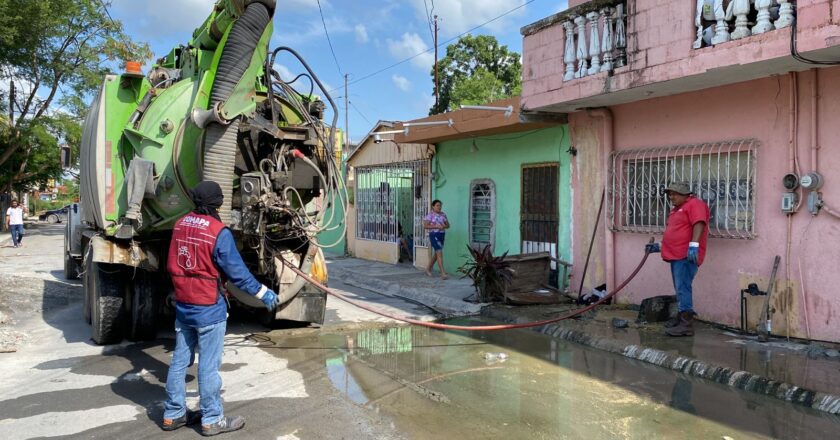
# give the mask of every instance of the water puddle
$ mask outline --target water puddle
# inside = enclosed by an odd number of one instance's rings
[[[272,339],[281,348],[275,355],[289,358],[289,368],[321,369],[333,389],[354,403],[391,419],[398,429],[409,438],[578,438],[597,439],[630,438],[827,438],[840,427],[840,418],[751,393],[746,393],[611,354],[524,331],[487,332],[483,333],[446,332],[416,327],[373,328]]]

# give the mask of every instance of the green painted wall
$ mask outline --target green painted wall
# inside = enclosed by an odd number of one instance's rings
[[[568,128],[564,125],[554,128],[444,142],[437,145],[437,153],[433,165],[436,178],[433,187],[433,199],[440,199],[451,226],[447,231],[444,252],[444,261],[447,272],[454,274],[466,260],[469,228],[469,193],[471,180],[480,179],[493,179],[496,189],[495,254],[499,255],[507,251],[512,255],[520,253],[520,236],[521,168],[523,164],[559,162],[559,258],[571,262],[571,192],[569,144]],[[476,152],[470,152],[474,141],[477,148]]]

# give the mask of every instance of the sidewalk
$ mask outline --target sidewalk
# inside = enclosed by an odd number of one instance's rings
[[[530,328],[551,337],[578,343],[729,386],[765,395],[833,414],[840,414],[840,382],[836,378],[840,365],[840,350],[833,344],[810,344],[776,338],[767,343],[758,343],[755,338],[696,322],[694,337],[673,338],[665,336],[663,323],[635,324],[637,313],[628,306],[601,306],[581,318]],[[497,304],[483,307],[461,300],[475,291],[468,280],[453,277],[446,281],[429,277],[410,265],[392,265],[351,258],[340,258],[328,260],[329,275],[352,285],[386,295],[401,296],[440,309],[458,314],[479,313],[497,321],[521,323],[550,319],[577,306],[570,305],[520,307]],[[613,317],[629,322],[629,328],[619,329],[612,326]]]
[[[393,265],[353,258],[340,257],[327,259],[329,277],[339,279],[344,283],[388,296],[396,296],[419,302],[442,312],[447,315],[463,315],[476,314],[481,311],[481,305],[463,301],[463,299],[475,292],[469,279],[461,279],[459,274],[450,274],[448,280],[441,280],[439,276],[430,277],[410,264]]]

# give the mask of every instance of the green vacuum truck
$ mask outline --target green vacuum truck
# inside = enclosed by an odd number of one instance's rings
[[[289,270],[291,264],[322,282],[328,278],[318,233],[341,227],[344,219],[334,218],[345,210],[330,205],[347,201],[336,158],[339,133],[335,130],[337,113],[333,100],[304,60],[290,47],[269,48],[276,0],[218,0],[206,21],[195,30],[189,43],[172,49],[144,74],[139,63],[127,62],[124,74],[106,76],[86,118],[81,148],[80,204],[70,210],[65,237],[65,273],[68,278],[82,277],[84,289],[84,319],[92,325],[92,339],[99,344],[115,343],[125,338],[140,340],[153,339],[162,323],[171,322],[174,311],[172,284],[166,272],[166,261],[173,223],[194,208],[187,191],[203,179],[218,182],[226,195],[219,216],[233,233],[244,261],[259,280],[277,292],[281,303],[274,312],[266,312],[260,301],[226,284],[230,305],[249,309],[268,325],[276,320],[323,323],[327,296]],[[280,54],[298,60],[304,72],[296,78],[283,80],[273,66]],[[318,87],[332,107],[332,124],[324,123],[326,104],[314,94]]]

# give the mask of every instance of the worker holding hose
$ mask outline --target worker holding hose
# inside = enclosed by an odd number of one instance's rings
[[[166,383],[167,400],[164,405],[162,430],[171,431],[185,425],[202,422],[201,435],[210,436],[241,429],[245,423],[244,416],[225,417],[220,394],[222,383],[219,371],[222,361],[227,315],[227,305],[223,287],[225,278],[244,292],[257,296],[270,312],[277,306],[278,298],[274,292],[256,280],[245,265],[237,249],[232,233],[219,218],[218,210],[224,199],[220,184],[210,181],[202,181],[189,192],[196,209],[177,221],[173,229],[167,265],[174,286],[176,307],[176,343]],[[199,355],[198,384],[200,399],[200,412],[188,411],[185,400],[186,394],[185,377],[187,368],[192,364],[196,351]]]
[[[672,279],[677,299],[679,312],[676,320],[666,323],[666,334],[672,336],[694,336],[692,320],[696,314],[693,309],[692,293],[692,282],[705,257],[710,213],[708,206],[701,200],[694,196],[688,184],[675,182],[670,184],[665,191],[673,207],[669,214],[661,243],[650,243],[646,245],[646,252],[661,252],[662,259],[670,264]]]

